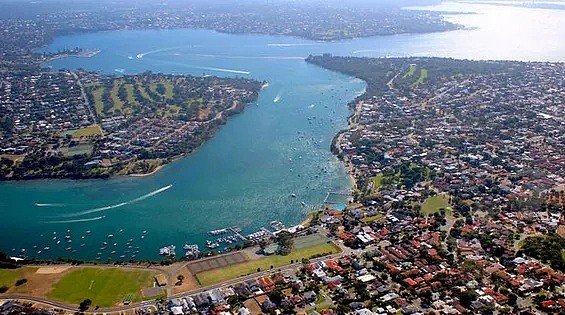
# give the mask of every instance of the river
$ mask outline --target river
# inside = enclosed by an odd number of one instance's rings
[[[146,71],[183,74],[249,77],[270,82],[268,87],[262,91],[257,102],[248,106],[244,113],[232,118],[215,136],[194,154],[169,165],[155,175],[140,178],[126,177],[89,181],[47,180],[0,183],[0,226],[5,236],[0,239],[0,249],[12,254],[48,258],[65,257],[92,259],[98,256],[102,259],[157,259],[158,247],[175,244],[179,255],[185,242],[203,245],[206,239],[212,239],[206,231],[237,225],[247,234],[276,219],[288,225],[298,224],[310,210],[321,206],[328,191],[348,192],[352,186],[342,164],[329,152],[330,141],[339,130],[346,127],[347,103],[364,91],[365,82],[307,64],[303,59],[310,54],[331,53],[337,55],[370,56],[438,56],[474,59],[497,59],[555,61],[565,61],[565,43],[562,39],[565,28],[565,11],[503,7],[491,5],[445,3],[431,8],[436,10],[474,12],[478,14],[446,16],[451,21],[466,25],[468,29],[436,34],[408,34],[330,42],[317,42],[294,38],[258,35],[229,35],[206,30],[161,30],[117,31],[58,37],[44,51],[76,47],[100,49],[102,53],[90,58],[67,58],[53,61],[48,65],[56,69],[83,69],[119,74],[128,74]]]

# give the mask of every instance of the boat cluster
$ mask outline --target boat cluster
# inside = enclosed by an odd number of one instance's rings
[[[164,256],[173,257],[176,255],[175,251],[177,246],[171,245],[163,247],[159,250],[159,254]]]
[[[207,240],[206,242],[206,246],[211,249],[213,249],[219,247],[222,243],[228,245],[229,245],[238,241],[237,237],[235,235],[231,235],[229,236],[221,237],[213,241]]]
[[[71,230],[66,230],[66,234],[65,236],[60,238],[57,236],[57,232],[53,232],[52,240],[55,244],[56,245],[61,245],[62,241],[67,243],[69,247],[68,247],[64,250],[69,251],[76,252],[76,249],[71,248],[72,239],[71,234],[70,236]],[[45,252],[51,249],[51,247],[49,246],[45,246],[42,248],[38,245],[33,245],[32,247],[36,252],[38,254],[42,254],[40,253]],[[85,239],[86,235],[90,234],[90,230],[86,230],[85,234],[80,238]],[[27,249],[23,248],[19,251],[22,255],[26,254],[26,250]],[[79,246],[83,247],[86,245],[83,243]],[[13,252],[16,249],[12,249]]]
[[[228,229],[224,228],[222,229],[212,230],[208,232],[211,235],[216,236],[226,234],[228,231]]]
[[[262,226],[259,231],[252,233],[247,235],[246,238],[251,241],[258,241],[269,238],[274,234]]]
[[[115,242],[110,244],[109,241],[113,238],[112,234],[107,235],[108,241],[103,241],[100,248],[100,252],[97,253],[96,260],[101,260],[103,252],[110,246],[112,250],[110,251],[109,256],[114,255],[118,252],[115,250],[119,244]],[[133,246],[133,239],[130,239],[125,242],[125,249],[122,254],[118,257],[122,259],[126,258],[126,254],[130,255],[130,258],[135,258],[140,251],[140,246]]]
[[[271,228],[275,231],[279,231],[285,229],[285,225],[282,222],[278,221],[271,221],[270,224]]]
[[[195,244],[186,244],[182,247],[185,251],[185,257],[190,258],[197,258],[200,253],[199,246]]]

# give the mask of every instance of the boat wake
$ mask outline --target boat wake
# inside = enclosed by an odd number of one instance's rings
[[[364,50],[357,50],[352,52],[353,54],[366,53],[374,52],[378,52],[378,50],[372,49],[366,49]]]
[[[206,54],[193,54],[193,56],[204,57],[214,58],[225,59],[263,59],[284,60],[304,60],[305,58],[306,57],[292,56],[248,56],[230,55],[226,55]]]
[[[136,56],[138,59],[142,59],[144,56],[161,52],[169,51],[186,47],[188,46],[174,46],[176,47],[171,47],[154,50],[142,53],[137,54]]]
[[[309,43],[270,43],[266,45],[268,46],[277,47],[287,47],[304,46],[314,46],[319,44]]]
[[[95,213],[112,209],[118,208],[126,205],[135,203],[151,197],[158,194],[170,189],[173,185],[169,185],[164,187],[163,187],[144,195],[134,199],[113,205],[107,206],[86,210],[79,212],[65,215],[61,215],[61,217],[75,217]]]
[[[63,207],[67,206],[65,204],[57,203],[35,203],[35,206],[40,207]]]
[[[212,71],[216,71],[223,72],[232,73],[249,75],[252,72],[240,70],[227,69],[223,68],[205,67],[195,66],[195,68]]]
[[[242,70],[238,70],[222,68],[211,67],[199,66],[188,64],[183,64],[185,63],[167,61],[159,59],[150,59],[153,61],[160,62],[158,63],[173,65],[202,70],[214,71],[231,73],[248,75],[252,72]]]
[[[84,222],[85,222],[101,220],[105,218],[105,216],[101,216],[97,217],[81,219],[69,220],[49,221],[43,223],[54,224],[73,223]]]

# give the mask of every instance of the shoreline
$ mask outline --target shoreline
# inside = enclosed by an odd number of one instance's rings
[[[163,164],[158,166],[152,171],[148,173],[139,173],[129,174],[125,176],[136,177],[146,177],[154,175],[159,171],[166,165],[168,164],[167,162],[167,164]]]

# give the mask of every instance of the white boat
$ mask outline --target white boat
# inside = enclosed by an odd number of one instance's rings
[[[176,246],[172,245],[171,245],[163,247],[159,250],[159,254],[165,256],[175,256],[175,252]]]

